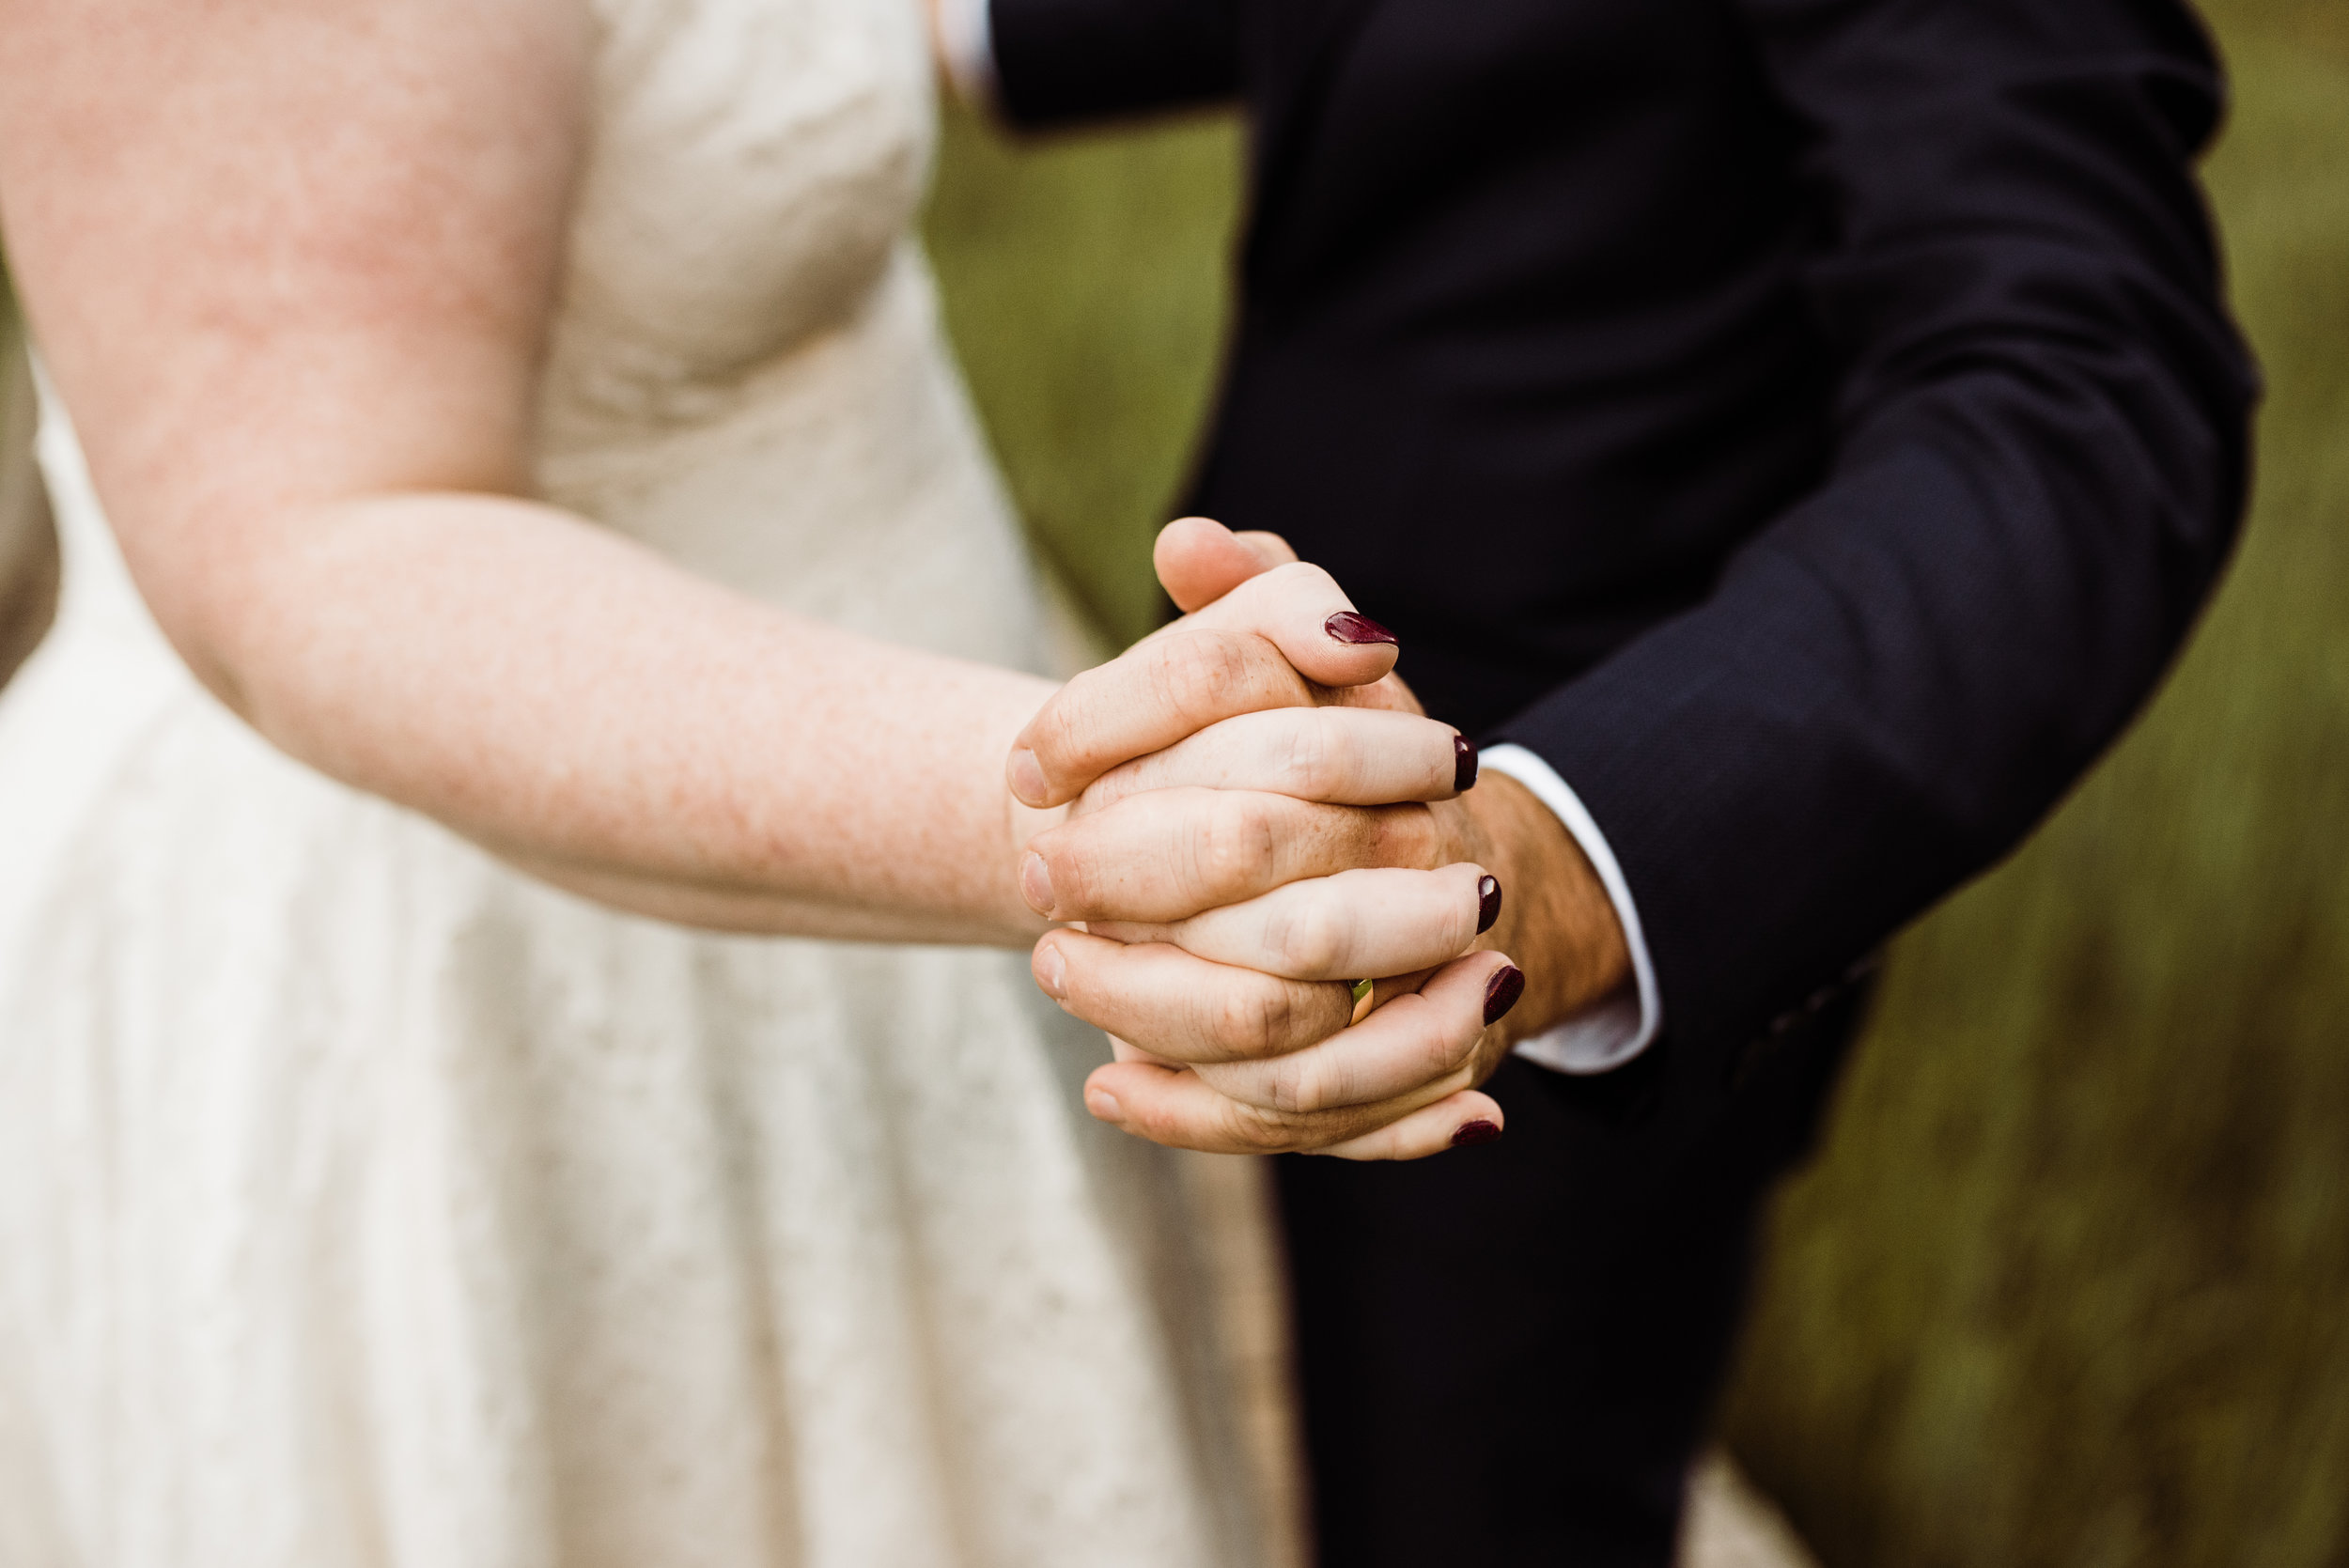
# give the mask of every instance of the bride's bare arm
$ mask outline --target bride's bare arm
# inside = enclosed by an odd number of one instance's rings
[[[883,937],[1020,940],[1044,925],[1020,901],[1009,871],[1026,827],[1002,784],[1005,748],[1051,687],[1019,674],[935,658],[792,617],[691,576],[618,536],[528,498],[530,414],[583,130],[587,19],[578,0],[260,0],[163,7],[137,0],[15,0],[0,12],[0,208],[19,289],[143,596],[198,677],[276,744],[334,776],[420,809],[553,878],[626,907],[708,924]]]

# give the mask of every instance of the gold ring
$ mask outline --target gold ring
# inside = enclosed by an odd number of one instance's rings
[[[1352,991],[1353,1006],[1348,1027],[1359,1025],[1369,1016],[1373,1008],[1374,980],[1365,978],[1353,983]]]

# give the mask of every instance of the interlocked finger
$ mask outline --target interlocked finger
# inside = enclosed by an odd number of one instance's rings
[[[1497,882],[1470,862],[1431,870],[1360,869],[1286,885],[1252,899],[1171,923],[1088,922],[1095,933],[1122,942],[1171,942],[1200,957],[1299,980],[1349,980],[1434,968],[1463,953],[1499,917],[1501,893]]]
[[[1245,632],[1268,638],[1305,677],[1324,687],[1351,687],[1375,682],[1394,669],[1398,649],[1392,633],[1359,613],[1330,573],[1317,565],[1292,561],[1252,577],[1175,625]]]
[[[1213,1089],[1194,1071],[1135,1062],[1114,1063],[1097,1069],[1087,1081],[1086,1104],[1091,1113],[1157,1143],[1208,1152],[1255,1154],[1313,1151],[1363,1136],[1456,1092],[1461,1084],[1432,1088],[1392,1103],[1305,1113],[1268,1110],[1231,1099]]]
[[[1351,988],[1344,983],[1298,981],[1211,962],[1163,943],[1125,944],[1082,932],[1063,930],[1041,938],[1031,959],[1037,984],[1071,1013],[1156,1058],[1183,1063],[1221,1063],[1283,1055],[1324,1039],[1346,1028],[1352,1004]]]
[[[1074,816],[1033,839],[1021,873],[1021,893],[1036,911],[1057,920],[1174,922],[1220,906],[1240,903],[1288,883],[1359,867],[1434,868],[1446,851],[1438,822],[1423,805],[1361,807],[1330,805],[1259,791],[1176,788],[1132,796],[1096,813]]]
[[[1156,753],[1121,765],[1087,787],[1076,809],[1086,814],[1148,790],[1185,786],[1265,791],[1324,803],[1365,805],[1451,800],[1474,784],[1477,752],[1454,727],[1418,715],[1391,710],[1330,706],[1281,708],[1246,713],[1220,722]]]
[[[1499,1107],[1480,1091],[1433,1088],[1385,1104],[1311,1113],[1283,1113],[1246,1105],[1219,1094],[1195,1072],[1140,1062],[1123,1062],[1097,1068],[1087,1079],[1085,1098],[1089,1112],[1131,1133],[1169,1146],[1216,1153],[1256,1154],[1360,1149],[1366,1152],[1355,1157],[1414,1158],[1441,1152],[1479,1122],[1497,1127],[1501,1122]],[[1394,1136],[1380,1137],[1390,1127],[1405,1129]]]
[[[1233,532],[1213,520],[1190,516],[1164,525],[1154,546],[1153,560],[1159,582],[1178,609],[1188,614],[1206,609],[1243,582],[1277,567],[1298,562],[1296,551],[1280,535],[1260,531]],[[1340,685],[1336,676],[1315,676],[1327,683],[1326,700],[1339,705],[1380,707],[1417,713],[1423,710],[1407,687],[1392,673],[1365,685]]]
[[[1139,644],[1117,660],[1081,674],[1066,684],[1022,731],[1010,756],[1007,776],[1014,794],[1030,806],[1049,806],[1073,800],[1100,774],[1235,714],[1273,707],[1312,706],[1315,689],[1268,640],[1246,633],[1183,626]]]
[[[1328,573],[1309,565],[1292,564],[1272,568],[1241,583],[1206,609],[1145,639],[1126,654],[1068,682],[1017,737],[1006,770],[1013,794],[1031,806],[1045,807],[1069,801],[1109,768],[1164,748],[1218,721],[1268,707],[1315,706],[1324,688],[1370,685],[1392,672],[1396,655],[1392,635],[1358,615]]]
[[[1443,967],[1416,992],[1395,998],[1355,1025],[1304,1048],[1269,1058],[1201,1065],[1197,1072],[1206,1083],[1230,1098],[1268,1110],[1306,1113],[1390,1101],[1433,1085],[1469,1088],[1476,1046],[1487,1024],[1488,998],[1514,966],[1501,955],[1478,952]]]

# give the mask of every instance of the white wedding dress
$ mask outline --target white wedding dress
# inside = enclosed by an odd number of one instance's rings
[[[201,690],[161,640],[126,578],[62,411],[51,407],[41,446],[67,557],[58,624],[0,701],[0,1564],[8,1568],[1194,1568],[1255,1560],[1228,1357],[1217,1343],[1177,1160],[1090,1122],[1077,1087],[1106,1047],[1035,994],[1021,953],[721,938],[622,916],[529,881],[425,818],[336,784],[272,751]],[[539,419],[545,494],[729,584],[846,627],[971,658],[1039,668],[1050,660],[1040,596],[945,350],[910,224],[926,176],[933,107],[916,0],[599,0],[594,123]]]

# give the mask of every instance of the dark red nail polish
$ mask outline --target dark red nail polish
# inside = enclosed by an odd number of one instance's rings
[[[1525,978],[1521,970],[1513,965],[1508,965],[1497,971],[1488,983],[1483,1021],[1488,1026],[1508,1013],[1519,1000],[1525,987]]]
[[[1455,733],[1455,792],[1464,792],[1472,787],[1478,778],[1479,765],[1479,749],[1463,736]]]
[[[1325,632],[1335,640],[1351,645],[1380,644],[1398,645],[1398,638],[1384,626],[1357,613],[1349,611],[1334,613],[1325,621]]]
[[[1501,887],[1496,877],[1488,875],[1481,878],[1477,889],[1479,899],[1479,924],[1476,931],[1480,935],[1490,929],[1497,921],[1501,907],[1502,897]]]
[[[1477,1119],[1464,1124],[1455,1130],[1450,1141],[1453,1148],[1471,1147],[1494,1142],[1502,1136],[1502,1128],[1488,1120]]]

